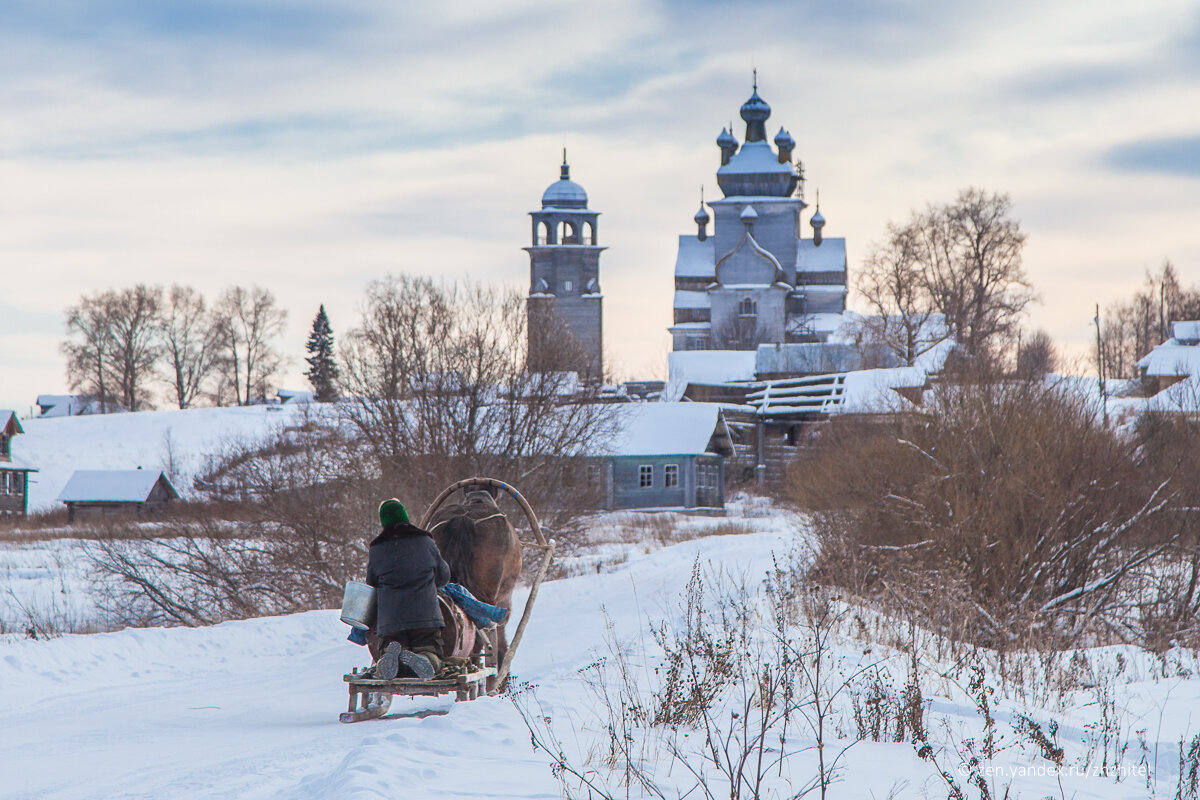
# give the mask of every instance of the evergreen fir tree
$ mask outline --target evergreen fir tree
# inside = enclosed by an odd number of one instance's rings
[[[339,373],[334,357],[334,337],[323,303],[313,322],[312,329],[306,347],[308,355],[305,360],[309,365],[306,375],[315,392],[315,399],[319,402],[330,402],[338,398],[337,385]]]

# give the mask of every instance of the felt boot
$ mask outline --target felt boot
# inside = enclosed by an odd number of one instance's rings
[[[393,680],[398,676],[403,657],[407,653],[398,642],[391,642],[387,646],[375,667],[375,672],[378,678],[385,680]]]
[[[398,657],[401,664],[416,677],[422,680],[430,680],[436,672],[434,664],[426,655],[407,650],[401,650]]]

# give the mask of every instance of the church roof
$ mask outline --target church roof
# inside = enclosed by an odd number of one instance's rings
[[[811,239],[801,239],[798,243],[796,266],[796,272],[828,272],[843,271],[847,269],[846,247],[844,237],[824,238],[821,245],[817,246]]]
[[[692,290],[676,290],[674,297],[673,307],[677,309],[701,309],[710,307],[710,300],[708,291]]]
[[[549,186],[542,195],[542,208],[564,208],[585,209],[587,205],[587,194],[581,185],[570,180],[569,165],[566,161],[564,151],[564,161],[561,167],[559,180]]]
[[[704,277],[715,278],[715,269],[714,240],[710,238],[701,242],[694,234],[680,235],[675,271],[675,275],[681,277]]]
[[[717,280],[726,288],[735,287],[742,288],[753,286],[774,285],[780,281],[783,275],[782,267],[774,255],[759,244],[750,232],[746,232],[736,246],[728,253],[721,257],[716,265]],[[756,265],[765,266],[765,270],[759,271],[754,269]]]

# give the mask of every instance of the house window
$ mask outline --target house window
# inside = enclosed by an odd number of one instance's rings
[[[686,349],[691,351],[706,350],[708,349],[708,342],[707,337],[701,336],[688,336],[686,339]]]
[[[563,283],[563,292],[571,292],[573,289],[573,282],[570,280],[565,280]]]
[[[6,471],[4,472],[0,472],[0,494],[9,494],[10,480],[10,473]]]
[[[669,488],[678,486],[678,464],[669,464],[664,467],[664,487]]]
[[[639,488],[651,488],[653,485],[653,465],[639,465]]]
[[[744,316],[757,316],[757,304],[755,299],[751,297],[744,297],[739,304],[739,315]]]
[[[11,455],[10,444],[10,437],[7,435],[0,435],[0,457],[8,457]]]

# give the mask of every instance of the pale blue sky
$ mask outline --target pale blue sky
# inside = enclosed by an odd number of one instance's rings
[[[1190,284],[1200,278],[1200,12],[1192,2],[924,2],[540,2],[415,4],[387,2],[8,2],[0,10],[0,404],[27,412],[37,393],[66,391],[61,359],[62,310],[83,292],[144,282],[189,282],[210,295],[235,282],[268,286],[292,312],[287,350],[297,363],[316,306],[326,304],[337,333],[353,328],[365,283],[391,270],[474,278],[525,286],[528,213],[556,174],[562,144],[601,218],[607,356],[623,377],[664,375],[676,236],[690,231],[701,183],[715,196],[716,134],[736,115],[757,65],[761,93],[775,110],[767,126],[791,130],[833,235],[847,236],[851,271],[887,222],[971,184],[1009,192],[1029,238],[1025,264],[1043,296],[1030,321],[1081,352],[1087,345],[1093,306],[1120,297],[1169,256]],[[296,368],[284,383],[303,386]]]

